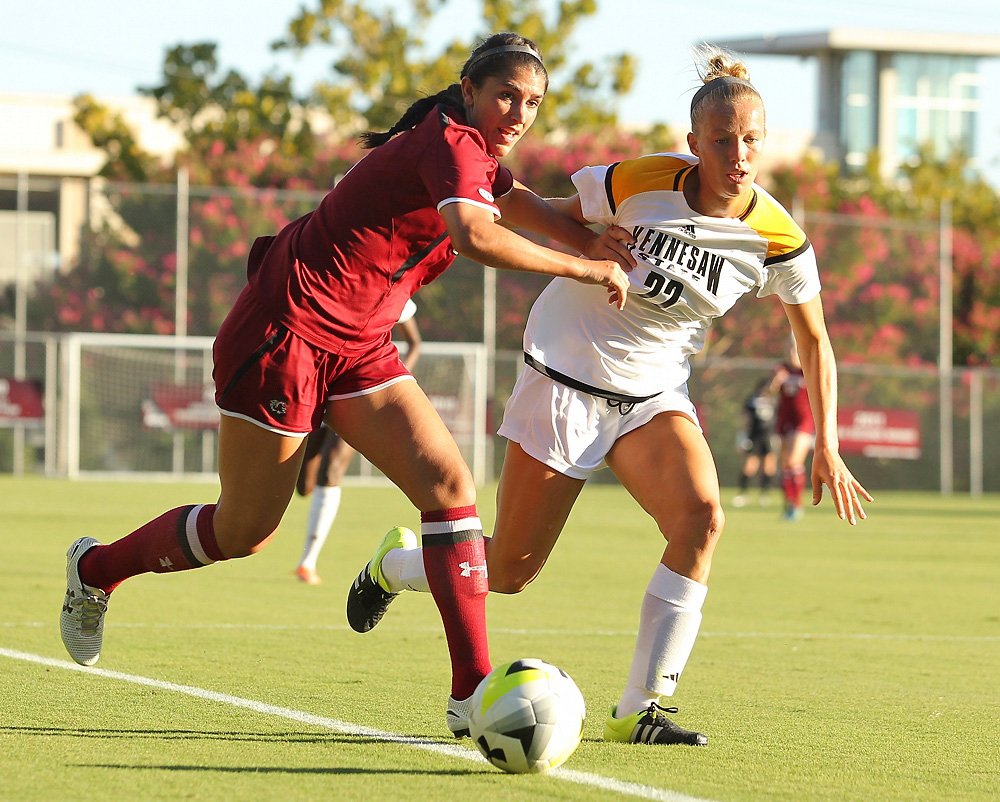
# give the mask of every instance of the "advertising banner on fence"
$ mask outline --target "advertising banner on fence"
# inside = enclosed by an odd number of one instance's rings
[[[11,427],[19,425],[37,427],[44,425],[44,411],[41,384],[35,381],[0,377],[0,427]]]
[[[163,384],[151,384],[149,391],[150,397],[142,402],[142,414],[143,424],[146,428],[166,430],[196,430],[217,429],[219,425],[219,411],[215,404],[213,388],[209,385],[197,384]]]
[[[868,457],[902,459],[918,459],[921,454],[921,436],[919,415],[915,410],[903,409],[854,406],[838,410],[838,427],[841,454],[860,454]]]

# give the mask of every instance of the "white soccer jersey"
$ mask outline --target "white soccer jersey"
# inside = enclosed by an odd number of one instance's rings
[[[414,317],[417,310],[417,307],[415,303],[412,299],[408,299],[404,305],[402,313],[397,321],[397,325],[408,321]]]
[[[606,288],[555,277],[533,305],[524,334],[525,353],[546,367],[601,390],[640,397],[683,386],[690,374],[689,357],[702,349],[710,321],[728,311],[739,298],[756,287],[758,297],[776,294],[787,303],[805,303],[821,291],[814,251],[803,232],[775,199],[755,184],[748,209],[738,218],[701,217],[688,206],[683,193],[684,183],[698,163],[695,157],[677,154],[657,154],[606,166],[583,168],[572,176],[587,220],[606,225],[616,224],[634,233],[637,265],[629,274],[630,294],[623,312],[609,303]]]

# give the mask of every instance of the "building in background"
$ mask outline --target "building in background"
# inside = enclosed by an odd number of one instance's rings
[[[981,106],[979,60],[1000,56],[1000,36],[833,28],[823,32],[757,37],[715,42],[739,53],[809,58],[818,60],[818,115],[814,141],[827,161],[837,161],[849,169],[864,167],[871,153],[876,153],[884,177],[896,177],[900,167],[916,156],[919,146],[930,144],[936,157],[943,158],[959,147],[969,156],[974,169],[984,149],[975,135]]]
[[[107,157],[74,122],[75,110],[70,96],[15,93],[0,93],[0,288],[14,282],[18,269],[16,254],[21,252],[21,279],[28,284],[56,270],[72,268],[78,262],[82,230],[101,214],[92,187]],[[135,129],[144,149],[165,157],[184,143],[180,136],[156,115],[155,100],[136,96],[100,100]],[[19,197],[22,211],[18,216]]]
[[[991,144],[978,141],[984,89],[978,67],[982,58],[1000,57],[1000,36],[833,28],[824,32],[756,37],[715,42],[742,54],[782,56],[814,60],[818,67],[817,118],[813,126],[803,119],[801,127],[770,130],[761,172],[765,184],[769,171],[809,155],[821,161],[836,161],[849,170],[862,168],[874,152],[885,177],[893,178],[922,145],[930,144],[941,159],[960,146],[970,158],[972,168],[983,169]],[[102,193],[93,191],[106,157],[74,123],[74,105],[70,96],[0,93],[0,289],[13,283],[18,271],[27,285],[53,271],[71,269],[78,262],[82,231],[87,227],[103,223],[110,210],[100,208]],[[143,149],[169,160],[184,140],[157,112],[153,98],[132,96],[98,100],[129,123]],[[330,121],[310,120],[316,133],[330,133]],[[686,133],[686,120],[670,128]],[[19,196],[23,212],[17,215]]]

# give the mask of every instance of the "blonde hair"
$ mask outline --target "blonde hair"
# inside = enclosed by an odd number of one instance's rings
[[[745,99],[755,99],[763,103],[761,96],[749,81],[747,68],[735,53],[726,49],[704,43],[693,49],[692,53],[697,71],[702,83],[692,100],[690,113],[692,131],[696,128],[707,100],[735,103]]]

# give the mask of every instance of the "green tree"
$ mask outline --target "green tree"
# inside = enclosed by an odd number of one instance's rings
[[[145,181],[156,168],[156,159],[140,147],[135,135],[121,115],[113,113],[89,94],[84,94],[74,99],[75,114],[74,120],[90,137],[95,147],[105,151],[109,157],[101,172],[102,177],[135,181]]]
[[[469,25],[469,38],[426,45],[427,32],[435,16],[454,8],[448,0],[410,0],[405,14],[371,0],[313,0],[289,24],[276,49],[329,48],[334,77],[305,98],[294,98],[289,78],[270,74],[256,83],[220,67],[213,43],[179,45],[165,53],[162,82],[144,90],[185,136],[188,147],[168,166],[142,151],[126,122],[84,95],[77,99],[77,121],[110,156],[103,175],[122,181],[173,184],[178,166],[187,166],[191,176],[191,333],[213,334],[244,281],[245,255],[254,236],[274,231],[309,208],[363,153],[350,136],[364,128],[387,129],[413,99],[451,83],[476,41],[496,30],[518,30],[536,41],[544,52],[552,81],[538,129],[515,149],[510,165],[519,179],[545,197],[573,192],[569,176],[582,165],[608,163],[647,152],[677,149],[680,144],[662,125],[642,137],[623,133],[614,123],[616,98],[630,86],[634,63],[623,55],[602,65],[570,63],[574,27],[596,9],[594,1],[563,2],[547,17],[539,0],[482,1],[481,18]],[[770,175],[769,188],[789,208],[794,198],[806,208],[806,228],[819,257],[828,317],[840,357],[896,363],[930,363],[936,357],[937,221],[941,198],[951,198],[955,228],[955,364],[1000,363],[1000,202],[995,191],[971,173],[961,153],[940,161],[923,151],[905,171],[906,189],[881,179],[874,158],[861,175],[842,175],[836,166],[803,162]],[[32,325],[40,328],[170,332],[173,325],[175,203],[172,195],[137,195],[135,189],[115,185],[108,196],[111,209],[98,231],[89,233],[81,266],[39,290],[32,304]],[[459,265],[420,293],[421,323],[430,338],[468,340],[481,337],[481,268]],[[718,354],[779,357],[786,350],[787,326],[778,301],[746,299],[713,327],[708,350]],[[517,348],[526,311],[544,282],[528,276],[500,275],[500,347]],[[307,121],[319,100],[339,122],[336,138],[319,136]],[[866,226],[848,224],[847,217],[866,221]]]
[[[141,88],[140,92],[156,99],[161,116],[172,121],[181,132],[192,150],[201,150],[218,140],[233,149],[242,142],[266,139],[274,143],[278,150],[306,155],[312,152],[315,142],[302,99],[294,95],[291,76],[265,75],[256,86],[234,69],[221,72],[216,55],[216,43],[203,42],[190,45],[180,44],[168,50],[164,59],[162,84]]]
[[[540,0],[482,0],[480,18],[471,22],[466,36],[430,46],[426,36],[432,21],[455,5],[447,0],[410,0],[407,13],[402,16],[393,8],[359,0],[321,0],[305,5],[289,24],[286,35],[273,44],[274,49],[300,51],[314,46],[331,49],[334,80],[315,86],[314,98],[342,124],[386,130],[416,98],[439,91],[455,80],[460,68],[477,42],[497,31],[514,30],[538,43],[550,75],[549,101],[542,105],[537,125],[542,132],[553,128],[613,130],[617,123],[616,100],[629,91],[635,78],[636,60],[625,52],[598,62],[573,62],[572,34],[579,22],[597,11],[597,0],[562,0],[552,15],[546,15]]]

